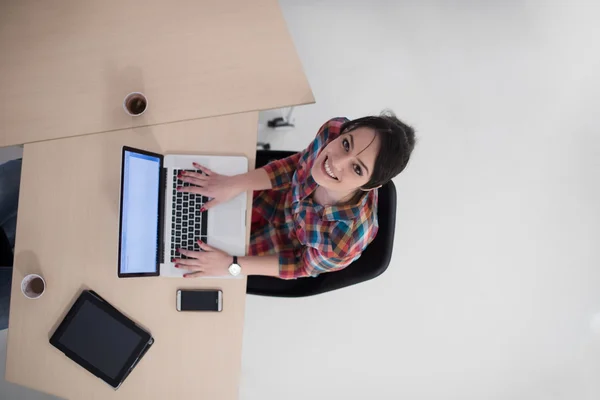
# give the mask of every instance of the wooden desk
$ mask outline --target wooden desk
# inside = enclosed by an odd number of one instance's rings
[[[237,398],[241,369],[241,355],[246,279],[206,279],[146,278],[118,279],[116,274],[118,246],[121,146],[126,145],[162,153],[218,154],[245,155],[249,160],[249,167],[254,169],[258,113],[247,113],[44,142],[25,145],[24,151],[8,338],[6,377],[9,381],[69,399],[212,399],[225,400]],[[49,337],[82,288],[92,288],[120,310],[151,331],[157,341],[119,390],[115,391],[67,358],[48,343]],[[222,313],[178,313],[174,307],[177,288],[221,288],[224,294],[224,307]],[[43,275],[47,282],[47,290],[39,300],[27,300],[20,291],[20,282],[25,275],[34,272]]]
[[[46,1],[28,0],[4,0],[0,5],[0,147],[58,138],[235,113],[268,109],[315,102],[276,0],[185,0],[174,2],[159,0]],[[143,116],[133,118],[123,113],[122,104],[125,95],[135,90],[146,94],[150,105]]]

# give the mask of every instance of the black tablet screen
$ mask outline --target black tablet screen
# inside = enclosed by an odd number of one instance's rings
[[[104,373],[112,379],[116,378],[142,339],[141,336],[94,304],[89,301],[84,301],[81,307],[68,326],[58,340],[60,344],[75,353],[80,357]]]

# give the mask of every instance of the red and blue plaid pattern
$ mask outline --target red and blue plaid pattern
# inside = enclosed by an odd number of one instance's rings
[[[345,118],[335,118],[324,124],[314,140],[307,149],[285,159],[273,161],[264,167],[270,178],[273,189],[256,192],[253,204],[253,220],[262,219],[265,223],[252,227],[249,255],[256,256],[278,254],[280,263],[279,276],[284,279],[312,276],[342,269],[360,257],[361,253],[374,238],[378,230],[377,215],[377,190],[372,190],[365,193],[356,204],[336,206],[323,206],[313,202],[312,195],[317,185],[310,173],[316,159],[322,149],[330,142],[340,135],[341,126],[349,120]]]

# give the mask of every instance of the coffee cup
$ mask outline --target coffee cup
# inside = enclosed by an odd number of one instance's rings
[[[126,96],[123,103],[123,107],[126,113],[131,116],[139,116],[143,114],[146,110],[148,106],[148,102],[144,94],[139,92],[133,92]]]
[[[27,298],[32,299],[36,299],[42,296],[45,291],[46,286],[46,282],[40,275],[36,274],[29,274],[23,278],[21,285],[22,292]]]

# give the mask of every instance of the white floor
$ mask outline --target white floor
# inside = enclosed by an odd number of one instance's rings
[[[241,400],[409,399],[414,400],[596,400],[600,398],[600,187],[600,137],[597,118],[600,114],[600,24],[600,2],[511,1],[433,1],[281,0],[283,11],[318,103],[295,110],[296,128],[288,132],[260,131],[276,148],[299,149],[307,145],[323,121],[335,116],[357,117],[389,108],[418,129],[419,143],[410,166],[396,181],[399,196],[393,261],[388,271],[378,279],[349,289],[298,301],[251,297],[247,300]],[[0,399],[35,399],[9,393],[0,382]],[[262,115],[263,123],[277,112]]]
[[[0,148],[0,164],[10,160],[16,159],[22,157],[23,152],[23,148],[20,146],[11,146],[13,147],[8,147]]]
[[[600,400],[600,272],[600,46],[600,2],[504,1],[280,0],[285,16],[318,104],[297,108],[295,132],[270,135],[275,148],[299,149],[307,144],[324,121],[333,116],[359,117],[389,107],[418,130],[419,142],[410,166],[396,181],[399,195],[394,256],[389,270],[376,280],[345,290],[304,300],[279,300],[250,297],[247,302],[242,400],[366,399],[391,400]]]

